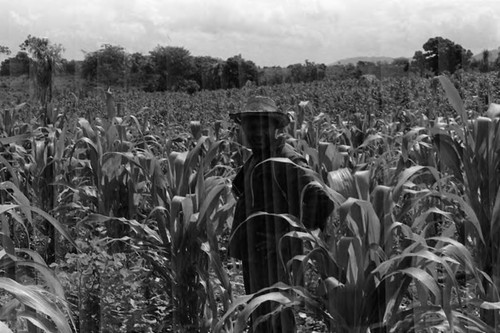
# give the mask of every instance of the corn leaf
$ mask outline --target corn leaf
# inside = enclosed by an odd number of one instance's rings
[[[51,302],[38,290],[31,287],[22,285],[13,280],[8,278],[0,277],[0,288],[1,288],[14,295],[21,303],[30,307],[37,311],[46,315],[54,322],[59,333],[73,333],[68,323],[64,314]]]
[[[7,146],[5,145],[9,145],[13,143],[21,143],[32,138],[32,134],[30,133],[26,133],[24,134],[13,136],[2,138],[0,138],[0,145]]]
[[[484,245],[485,243],[483,233],[483,229],[477,216],[475,212],[469,204],[461,197],[457,195],[450,193],[446,193],[442,196],[452,200],[456,201],[464,212],[467,218],[464,222],[471,224],[477,235]]]
[[[480,304],[480,308],[488,310],[500,310],[500,302],[489,302],[485,301]]]
[[[182,210],[182,203],[185,197],[179,196],[174,196],[171,203],[170,212],[170,232],[173,239],[173,243],[177,245],[177,239],[182,237],[183,231],[182,225],[179,216]]]
[[[389,277],[396,274],[405,274],[410,276],[414,279],[416,283],[422,284],[424,286],[433,294],[436,299],[439,299],[440,295],[440,291],[438,287],[434,278],[430,274],[423,270],[416,267],[408,267],[403,269],[402,269],[390,274],[389,273]]]
[[[19,189],[14,183],[7,181],[5,182],[0,183],[0,190],[9,190],[11,191],[11,195],[18,205],[20,205],[20,208],[30,224],[33,224],[32,216],[30,210],[22,207],[27,207],[31,205],[29,200]]]
[[[450,244],[447,246],[443,246],[442,253],[446,256],[444,257],[447,261],[450,258],[457,260],[466,270],[474,275],[476,281],[480,281],[481,279],[477,269],[475,260],[474,260],[470,251],[461,243],[451,238],[447,237],[432,237],[428,240],[434,240],[444,244]],[[484,293],[483,285],[481,283],[477,285],[482,291]]]
[[[189,196],[187,196],[181,201],[183,220],[184,231],[185,233],[188,229],[190,223],[191,223],[193,216],[193,214],[195,214],[193,202],[193,197]]]
[[[12,329],[11,331],[10,328],[6,324],[0,321],[0,331],[4,333],[13,333]]]
[[[398,183],[394,186],[393,194],[394,202],[398,202],[403,191],[405,185],[411,177],[413,177],[419,173],[423,171],[427,171],[431,173],[434,177],[434,179],[439,180],[439,175],[436,169],[431,167],[423,166],[412,166],[412,167],[405,169],[399,177]]]
[[[468,118],[466,110],[458,91],[448,77],[442,75],[437,77],[438,78],[445,92],[449,102],[461,118],[464,125],[467,124],[467,120]]]
[[[486,116],[491,118],[493,118],[491,119],[500,117],[500,104],[494,103],[490,103],[490,104],[486,113]]]
[[[199,161],[202,155],[204,144],[208,137],[203,135],[198,141],[195,147],[189,151],[186,156],[183,164],[181,177],[178,185],[178,195],[184,195],[188,194],[189,186],[189,180],[192,172],[195,168]]]
[[[461,166],[462,162],[461,158],[462,150],[460,146],[456,144],[454,140],[447,134],[438,133],[433,136],[433,141],[436,147],[437,152],[440,160],[445,166],[451,170],[453,174],[458,180],[463,181],[463,176],[461,170]]]
[[[65,298],[65,293],[63,288],[56,275],[53,270],[49,268],[46,264],[41,264],[36,262],[26,261],[16,261],[16,265],[21,266],[31,267],[37,270],[43,277],[46,283],[49,287],[52,293],[58,297],[62,300],[66,299]]]
[[[150,212],[146,220],[150,220],[154,216],[160,216],[157,218],[158,228],[158,234],[152,230],[150,234],[154,239],[160,243],[169,244],[171,240],[169,232],[170,225],[168,219],[170,214],[168,209],[164,207],[160,206],[155,206]]]
[[[1,237],[2,235],[2,242],[1,244],[3,248],[2,252],[5,252],[5,254],[9,255],[12,260],[16,260],[15,247],[10,235],[9,227],[8,223],[4,224],[3,222],[2,229],[2,230],[6,230],[1,232],[0,233]],[[1,221],[4,222],[8,222],[6,221]]]
[[[500,185],[496,194],[492,211],[491,222],[490,229],[490,233],[488,233],[492,236],[495,235],[495,237],[498,233],[500,229]]]
[[[79,118],[78,121],[79,126],[82,128],[84,136],[89,139],[90,139],[93,144],[95,144],[97,141],[97,136],[94,130],[88,121],[84,118]]]
[[[328,172],[328,176],[327,177],[329,186],[334,190],[339,193],[345,198],[356,197],[356,193],[355,189],[354,178],[351,172],[348,168],[343,168]]]
[[[230,307],[220,319],[218,323],[216,325],[214,329],[215,332],[221,332],[221,330],[223,326],[226,321],[239,307],[243,306],[254,297],[253,293],[252,295],[243,295],[236,298],[232,303]]]
[[[371,174],[370,170],[364,170],[362,171],[357,171],[354,173],[354,177],[356,186],[357,196],[360,199],[365,200],[369,200],[370,192],[370,174]]]
[[[53,217],[44,211],[36,207],[30,206],[28,206],[31,211],[36,213],[40,215],[45,219],[51,224],[53,225],[55,229],[75,247],[75,249],[79,250],[79,248],[75,242],[70,235],[66,228],[58,221]]]
[[[34,325],[44,330],[44,332],[51,333],[58,333],[57,328],[52,322],[38,314],[34,313],[30,313],[27,311],[23,311],[18,314],[18,318],[23,318],[29,321]]]
[[[359,149],[366,147],[370,144],[376,141],[383,140],[384,140],[384,137],[382,135],[378,134],[370,134],[363,142],[361,145],[356,148]]]
[[[289,307],[300,304],[300,301],[291,295],[283,292],[270,292],[268,293],[254,297],[245,307],[240,313],[237,318],[235,329],[236,332],[243,332],[247,324],[247,322],[250,316],[257,307],[266,302],[271,302],[278,303],[287,307]]]
[[[204,196],[199,212],[198,224],[200,224],[206,220],[220,204],[219,199],[221,195],[226,188],[226,184],[224,184],[222,179],[220,179],[220,182],[211,188],[209,192]]]
[[[360,281],[359,276],[362,274],[363,264],[360,253],[361,251],[361,246],[359,241],[357,238],[353,238],[348,247],[348,263],[346,271],[347,279],[347,283],[354,285]]]
[[[380,221],[384,227],[384,229],[389,226],[392,222],[391,216],[392,212],[392,207],[394,206],[394,202],[392,200],[392,188],[388,186],[382,185],[377,185],[372,192],[371,196],[371,200],[373,208]]]
[[[432,207],[423,212],[422,214],[415,218],[412,224],[412,228],[415,230],[419,230],[420,231],[424,225],[424,224],[428,223],[427,219],[431,214],[435,214],[443,217],[449,220],[452,220],[452,214],[448,212],[446,212],[436,207]]]
[[[18,176],[18,175],[16,171],[12,166],[9,161],[7,161],[0,153],[0,165],[1,165],[7,169],[7,170],[10,174],[12,178],[13,182],[18,189],[19,187],[20,182]]]

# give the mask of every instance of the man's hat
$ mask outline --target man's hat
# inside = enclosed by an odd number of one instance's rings
[[[234,120],[236,123],[241,124],[242,118],[249,116],[257,116],[268,117],[276,120],[279,128],[283,128],[289,124],[290,120],[287,114],[282,111],[278,109],[274,101],[270,98],[262,96],[255,96],[249,98],[243,108],[239,112],[230,114],[230,118]]]

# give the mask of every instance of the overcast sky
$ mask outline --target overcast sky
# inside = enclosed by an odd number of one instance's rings
[[[245,59],[254,61],[258,66],[286,65],[308,61],[329,64],[346,57],[367,56],[411,57],[430,37],[441,36],[451,40],[476,54],[485,49],[497,49],[500,45],[500,0],[326,0],[79,0],[0,0],[0,45],[8,46],[15,55],[19,46],[29,34],[40,37],[47,37],[54,43],[62,44],[65,49],[64,57],[68,59],[84,59],[83,50],[89,52],[96,51],[105,43],[122,46],[129,52],[139,52],[146,54],[157,46],[180,46],[189,50],[193,56],[207,55],[224,59],[239,54]]]

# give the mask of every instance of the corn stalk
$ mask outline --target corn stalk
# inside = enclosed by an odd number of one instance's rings
[[[452,126],[449,130],[437,129],[434,135],[438,155],[442,163],[454,177],[455,181],[461,185],[458,195],[463,196],[464,207],[468,213],[469,219],[475,222],[480,226],[478,230],[465,227],[460,231],[462,241],[466,243],[472,240],[471,244],[475,249],[475,256],[479,269],[483,270],[486,275],[483,280],[485,293],[480,295],[486,303],[496,302],[500,301],[498,290],[500,286],[500,226],[499,222],[500,212],[500,155],[498,150],[500,146],[500,122],[498,118],[480,117],[470,121],[461,98],[456,89],[447,77],[441,76],[440,80],[450,103],[462,120],[462,126]],[[500,321],[500,307],[493,307],[484,305],[481,310],[481,316],[491,327],[497,327]],[[497,106],[492,104],[487,112],[494,114],[492,110]]]

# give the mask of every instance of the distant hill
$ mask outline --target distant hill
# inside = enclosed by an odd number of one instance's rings
[[[355,65],[360,61],[377,63],[378,62],[386,63],[390,63],[397,58],[380,56],[381,57],[355,57],[342,59],[334,62],[328,65],[344,65],[351,64]]]
[[[499,49],[496,49],[492,50],[488,50],[490,54],[489,55],[489,60],[490,62],[494,62],[497,58],[499,53]],[[481,61],[483,57],[482,52],[479,53],[473,56],[473,59],[476,60]]]

